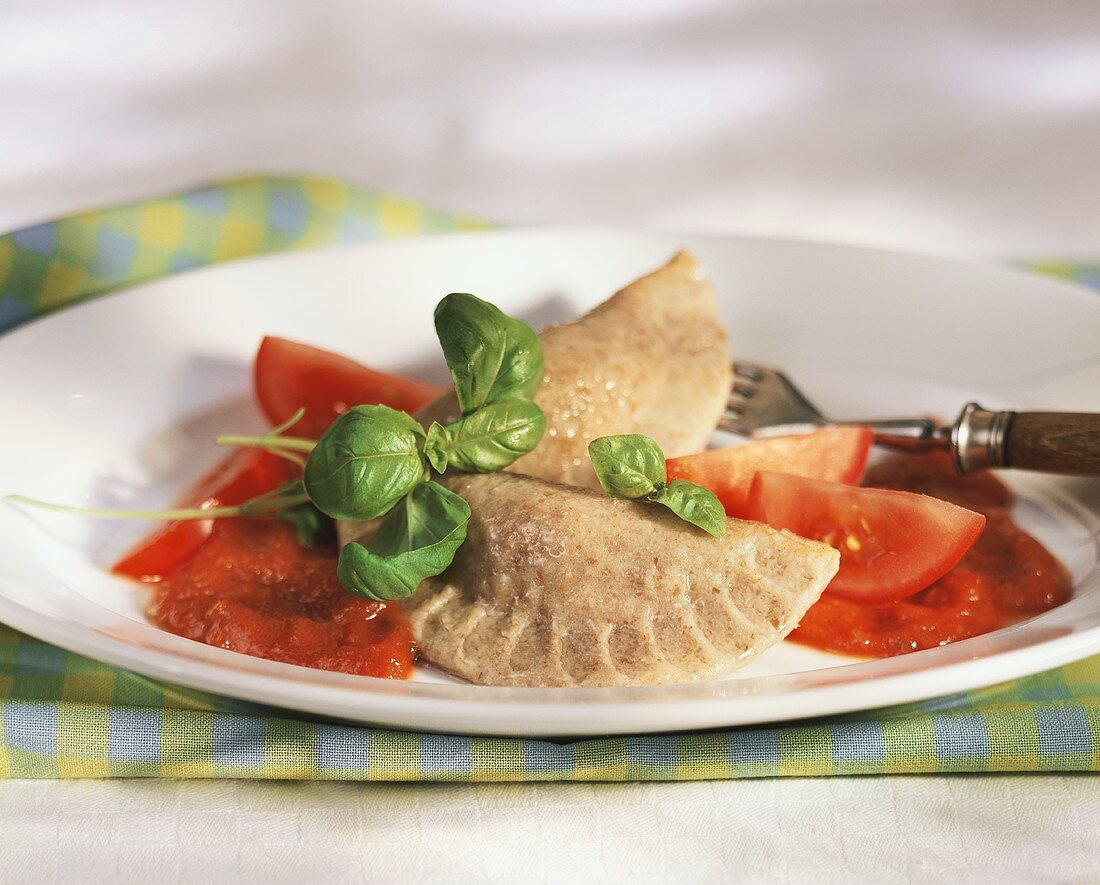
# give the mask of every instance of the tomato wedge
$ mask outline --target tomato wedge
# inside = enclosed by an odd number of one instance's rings
[[[235,451],[195,484],[178,503],[180,508],[227,506],[235,505],[276,488],[287,478],[286,462],[267,452],[249,449]],[[113,573],[146,582],[158,582],[168,577],[199,549],[212,532],[213,520],[188,520],[169,523],[145,540],[111,568]]]
[[[753,478],[758,471],[772,471],[848,484],[856,484],[863,474],[873,440],[872,430],[864,427],[837,427],[822,429],[809,434],[779,437],[670,459],[667,463],[668,478],[686,480],[705,487],[716,494],[731,517],[744,518]]]
[[[932,497],[901,491],[857,487],[771,472],[760,472],[752,483],[747,508],[748,517],[808,538],[824,541],[841,551],[841,568],[827,589],[827,593],[855,602],[882,603],[907,598],[937,580],[958,562],[980,535],[985,524],[985,516]]]
[[[363,404],[383,404],[402,411],[413,412],[445,393],[443,388],[369,368],[348,358],[319,348],[282,338],[269,336],[264,338],[257,353],[254,366],[254,389],[261,409],[272,424],[277,425],[289,419],[300,407],[307,410],[292,434],[309,438],[319,438],[333,420],[352,406]]]

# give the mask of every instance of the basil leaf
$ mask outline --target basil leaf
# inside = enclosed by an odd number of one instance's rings
[[[435,472],[442,474],[446,471],[448,464],[448,453],[454,443],[448,429],[434,420],[427,430],[424,453]]]
[[[673,480],[664,487],[650,496],[649,500],[666,506],[684,520],[701,528],[716,537],[723,537],[727,529],[727,522],[724,507],[714,493],[702,487],[684,480]]]
[[[305,503],[293,507],[278,514],[278,518],[289,522],[295,527],[298,542],[303,547],[308,548],[329,544],[335,541],[336,537],[335,525],[332,519],[325,515],[311,503]]]
[[[368,520],[385,514],[404,496],[428,476],[422,453],[425,436],[419,424],[410,415],[379,405],[361,405],[353,408],[337,419],[320,439],[308,458],[303,477],[306,492],[320,510],[335,519]]]
[[[532,399],[542,380],[543,353],[535,331],[526,323],[506,315],[495,306],[470,294],[454,293],[442,299],[435,309],[434,319],[438,337],[455,386],[456,396],[464,416],[487,404],[510,399]]]
[[[653,440],[638,434],[600,437],[592,441],[588,448],[590,458],[600,484],[608,494],[631,499],[643,498],[652,494],[664,485],[666,477],[665,459],[660,448]]]
[[[347,591],[378,601],[392,601],[407,598],[425,578],[439,574],[449,566],[465,538],[471,511],[466,501],[437,483],[429,482],[416,486],[384,519],[378,532],[366,547],[353,541],[341,549],[338,566],[338,578]]]
[[[540,408],[531,400],[509,400],[486,405],[445,428],[449,438],[449,446],[446,453],[447,463],[458,470],[483,473],[501,470],[535,448],[545,431],[546,419]]]

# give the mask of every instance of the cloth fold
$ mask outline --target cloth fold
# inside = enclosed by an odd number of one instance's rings
[[[927,702],[793,724],[674,735],[592,739],[568,743],[411,733],[319,722],[157,681],[72,654],[0,625],[0,778],[179,777],[421,781],[669,780],[935,772],[1100,770],[1100,656],[1032,677]],[[319,178],[246,178],[219,183],[176,196],[71,216],[0,236],[0,331],[57,308],[131,284],[213,262],[276,251],[390,236],[485,227],[478,221],[431,211],[399,199]],[[1045,261],[1032,267],[1100,286],[1100,268]]]

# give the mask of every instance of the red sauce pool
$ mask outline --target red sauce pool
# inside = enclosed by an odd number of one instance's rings
[[[1010,490],[989,474],[959,478],[946,455],[896,456],[869,468],[863,485],[928,494],[986,514],[987,523],[982,535],[955,568],[929,587],[908,599],[888,604],[867,605],[824,596],[806,614],[790,639],[825,650],[863,656],[886,657],[938,646],[996,630],[1060,605],[1070,598],[1073,585],[1065,568],[1036,540],[1014,523],[1008,511],[1013,499]]]
[[[336,573],[337,553],[335,547],[301,549],[291,525],[275,521],[243,519],[216,519],[211,537],[168,579],[153,587],[147,615],[163,629],[203,643],[259,657],[326,670],[388,678],[406,678],[413,670],[415,644],[402,606],[389,606],[352,596],[340,586]]]

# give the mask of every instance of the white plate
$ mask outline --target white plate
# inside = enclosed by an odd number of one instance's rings
[[[1070,285],[1000,269],[838,246],[723,238],[675,237],[601,230],[536,230],[438,236],[270,257],[192,272],[62,312],[0,339],[0,491],[94,506],[162,506],[221,454],[210,442],[217,431],[258,429],[262,424],[249,401],[249,361],[262,334],[271,333],[302,339],[390,368],[440,380],[444,377],[430,319],[434,302],[449,291],[473,291],[539,324],[581,313],[685,244],[694,249],[713,280],[736,354],[787,367],[829,414],[859,416],[937,412],[950,416],[971,397],[986,405],[1100,410],[1100,298]],[[946,647],[882,661],[858,661],[783,643],[726,680],[694,685],[628,689],[502,689],[459,684],[422,670],[408,683],[322,672],[256,659],[168,635],[144,622],[142,588],[106,575],[103,568],[150,527],[0,507],[0,620],[49,642],[147,675],[248,700],[385,726],[480,734],[577,735],[666,731],[799,719],[933,697],[1038,672],[1100,651],[1100,571],[1097,548],[1100,483],[1019,475],[1010,477],[1021,497],[1017,518],[1063,559],[1075,578],[1076,596],[1069,604],[1014,627]]]

